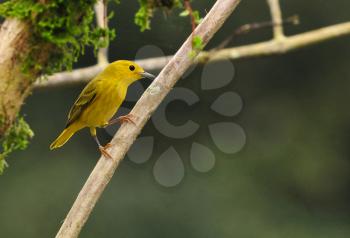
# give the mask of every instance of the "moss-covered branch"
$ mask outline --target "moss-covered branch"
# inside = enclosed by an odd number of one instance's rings
[[[25,99],[30,93],[35,80],[42,75],[67,69],[71,69],[72,65],[78,58],[78,56],[84,53],[84,48],[88,45],[92,46],[96,49],[107,44],[106,40],[114,37],[114,31],[97,27],[94,23],[94,6],[97,0],[78,0],[74,1],[52,0],[10,0],[0,4],[0,15],[6,18],[0,29],[0,71],[3,75],[0,79],[0,142],[5,145],[11,130],[17,120],[16,118]],[[8,154],[8,150],[2,146],[1,155],[1,161]],[[10,148],[23,148],[19,145],[15,145]]]

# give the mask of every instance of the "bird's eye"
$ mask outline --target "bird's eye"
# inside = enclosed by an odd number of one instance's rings
[[[132,72],[133,71],[135,70],[135,66],[134,65],[130,65],[129,68]]]

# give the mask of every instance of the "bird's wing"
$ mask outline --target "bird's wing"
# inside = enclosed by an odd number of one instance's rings
[[[92,80],[83,90],[71,108],[68,116],[68,120],[66,126],[67,127],[80,117],[80,116],[86,107],[87,108],[94,100],[96,98],[97,92],[96,87],[97,89],[98,80]]]

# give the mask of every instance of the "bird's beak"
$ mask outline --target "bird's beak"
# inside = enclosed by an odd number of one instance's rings
[[[143,77],[141,78],[146,78],[151,80],[155,79],[155,76],[154,75],[147,72],[143,72],[139,74]]]

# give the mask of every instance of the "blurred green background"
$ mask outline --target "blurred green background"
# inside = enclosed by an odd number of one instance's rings
[[[97,205],[79,237],[93,238],[100,237],[189,237],[193,238],[214,237],[350,237],[350,113],[347,104],[350,99],[350,51],[349,36],[284,55],[233,62],[237,73],[230,87],[202,93],[199,86],[203,66],[199,66],[185,79],[179,82],[179,86],[194,90],[201,98],[195,113],[191,113],[191,117],[205,126],[202,131],[184,141],[163,137],[149,122],[142,135],[154,136],[156,147],[152,158],[142,165],[138,165],[125,158]],[[36,134],[27,151],[14,153],[8,161],[10,166],[0,178],[0,237],[54,237],[68,211],[99,156],[95,143],[86,130],[76,135],[61,150],[49,151],[48,146],[64,126],[67,112],[83,85],[34,91],[25,103],[22,112]],[[133,59],[139,48],[145,45],[156,45],[167,54],[174,54],[191,30],[188,18],[179,18],[176,13],[167,17],[161,12],[157,12],[152,22],[152,30],[141,34],[133,22],[133,16],[138,7],[137,1],[124,1],[116,9],[116,15],[109,24],[117,29],[117,38],[111,43],[110,60],[123,59]],[[320,0],[282,0],[284,16],[299,14],[302,25],[286,27],[287,34],[293,34],[349,20],[350,2],[339,0],[328,1]],[[234,122],[244,127],[247,138],[246,146],[238,153],[232,155],[223,153],[216,148],[205,129],[206,124],[223,121]],[[152,169],[157,159],[172,144],[184,160],[185,176],[180,184],[172,188],[164,188],[154,180]],[[265,1],[243,1],[209,45],[208,49],[218,44],[235,28],[245,23],[269,20],[269,10]],[[208,113],[207,108],[217,96],[228,90],[237,92],[244,101],[243,111],[237,116],[230,118]],[[197,140],[215,152],[216,162],[214,169],[204,174],[194,170],[188,160],[189,147],[186,142]],[[254,32],[236,39],[233,45],[244,44],[270,39],[271,31],[267,29]],[[174,105],[167,110],[174,124],[187,121],[189,108]],[[194,6],[204,15],[205,9],[209,9],[215,1],[194,1]],[[89,51],[75,67],[81,67],[94,64],[93,54]],[[111,137],[101,130],[100,135],[106,143]],[[126,107],[132,107],[134,103],[125,103]]]

